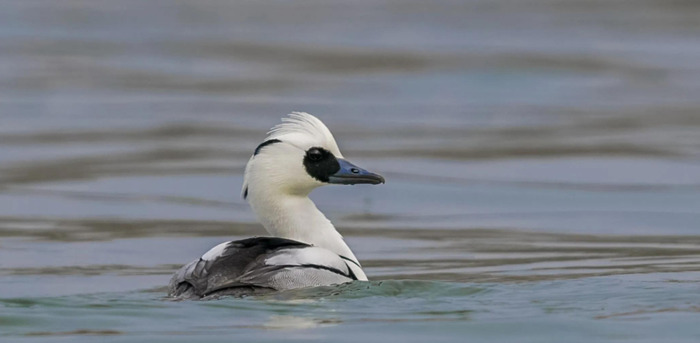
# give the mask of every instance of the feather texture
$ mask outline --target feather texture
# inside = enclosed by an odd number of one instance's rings
[[[184,299],[209,299],[227,295],[239,296],[261,294],[279,290],[343,283],[357,279],[350,266],[343,258],[325,249],[292,240],[273,237],[259,237],[222,243],[213,248],[198,259],[182,267],[172,278],[169,287],[169,296]]]
[[[294,144],[323,147],[332,152],[336,157],[341,158],[343,157],[340,151],[333,135],[323,122],[311,114],[304,112],[291,112],[287,118],[282,118],[282,123],[275,126],[269,131],[266,140],[276,139]]]

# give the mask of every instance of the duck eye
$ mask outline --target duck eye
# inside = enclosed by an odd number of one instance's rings
[[[308,156],[311,161],[319,161],[321,160],[323,156],[322,152],[318,149],[314,148],[315,149],[310,149],[307,153]]]

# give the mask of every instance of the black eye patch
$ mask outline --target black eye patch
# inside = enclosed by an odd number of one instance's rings
[[[335,157],[331,152],[319,147],[311,147],[306,153],[303,163],[308,174],[314,178],[322,182],[328,182],[330,176],[334,174],[340,170],[340,165]]]

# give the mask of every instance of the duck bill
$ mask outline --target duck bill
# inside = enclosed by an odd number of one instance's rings
[[[346,185],[363,184],[380,184],[385,182],[385,180],[381,175],[370,172],[351,163],[346,160],[338,158],[337,160],[341,168],[335,173],[329,177],[328,182],[332,184],[342,184]]]

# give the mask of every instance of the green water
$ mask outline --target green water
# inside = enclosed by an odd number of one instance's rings
[[[450,1],[232,1],[25,0],[3,1],[0,13],[0,342],[68,341],[169,342],[389,341],[410,342],[696,342],[700,340],[700,83],[700,7],[693,1],[488,0]],[[346,158],[387,178],[385,186],[323,187],[311,196],[335,224],[358,256],[371,282],[294,291],[264,297],[200,302],[172,302],[163,297],[172,272],[222,241],[265,234],[239,195],[245,163],[268,129],[293,110],[309,111],[329,124]]]
[[[562,337],[574,342],[621,340],[641,342],[675,341],[697,337],[700,333],[694,326],[699,307],[690,304],[700,301],[696,284],[689,280],[674,280],[671,273],[665,281],[641,277],[598,277],[585,280],[536,282],[521,284],[465,284],[418,281],[359,282],[341,286],[289,292],[253,299],[230,299],[208,302],[175,302],[164,300],[160,292],[111,293],[45,298],[17,298],[2,301],[3,308],[10,311],[13,315],[0,317],[8,335],[24,336],[23,342],[50,338],[74,341],[93,341],[97,339],[109,341],[184,341],[199,340],[214,341],[249,340],[274,342],[279,340],[310,341],[403,340],[411,342],[432,341],[451,341],[473,337],[484,340],[529,342],[558,341]],[[662,302],[668,307],[660,308],[643,302],[645,297],[654,297],[655,303]],[[699,273],[692,273],[679,276],[697,278]],[[591,286],[599,291],[590,295]]]

